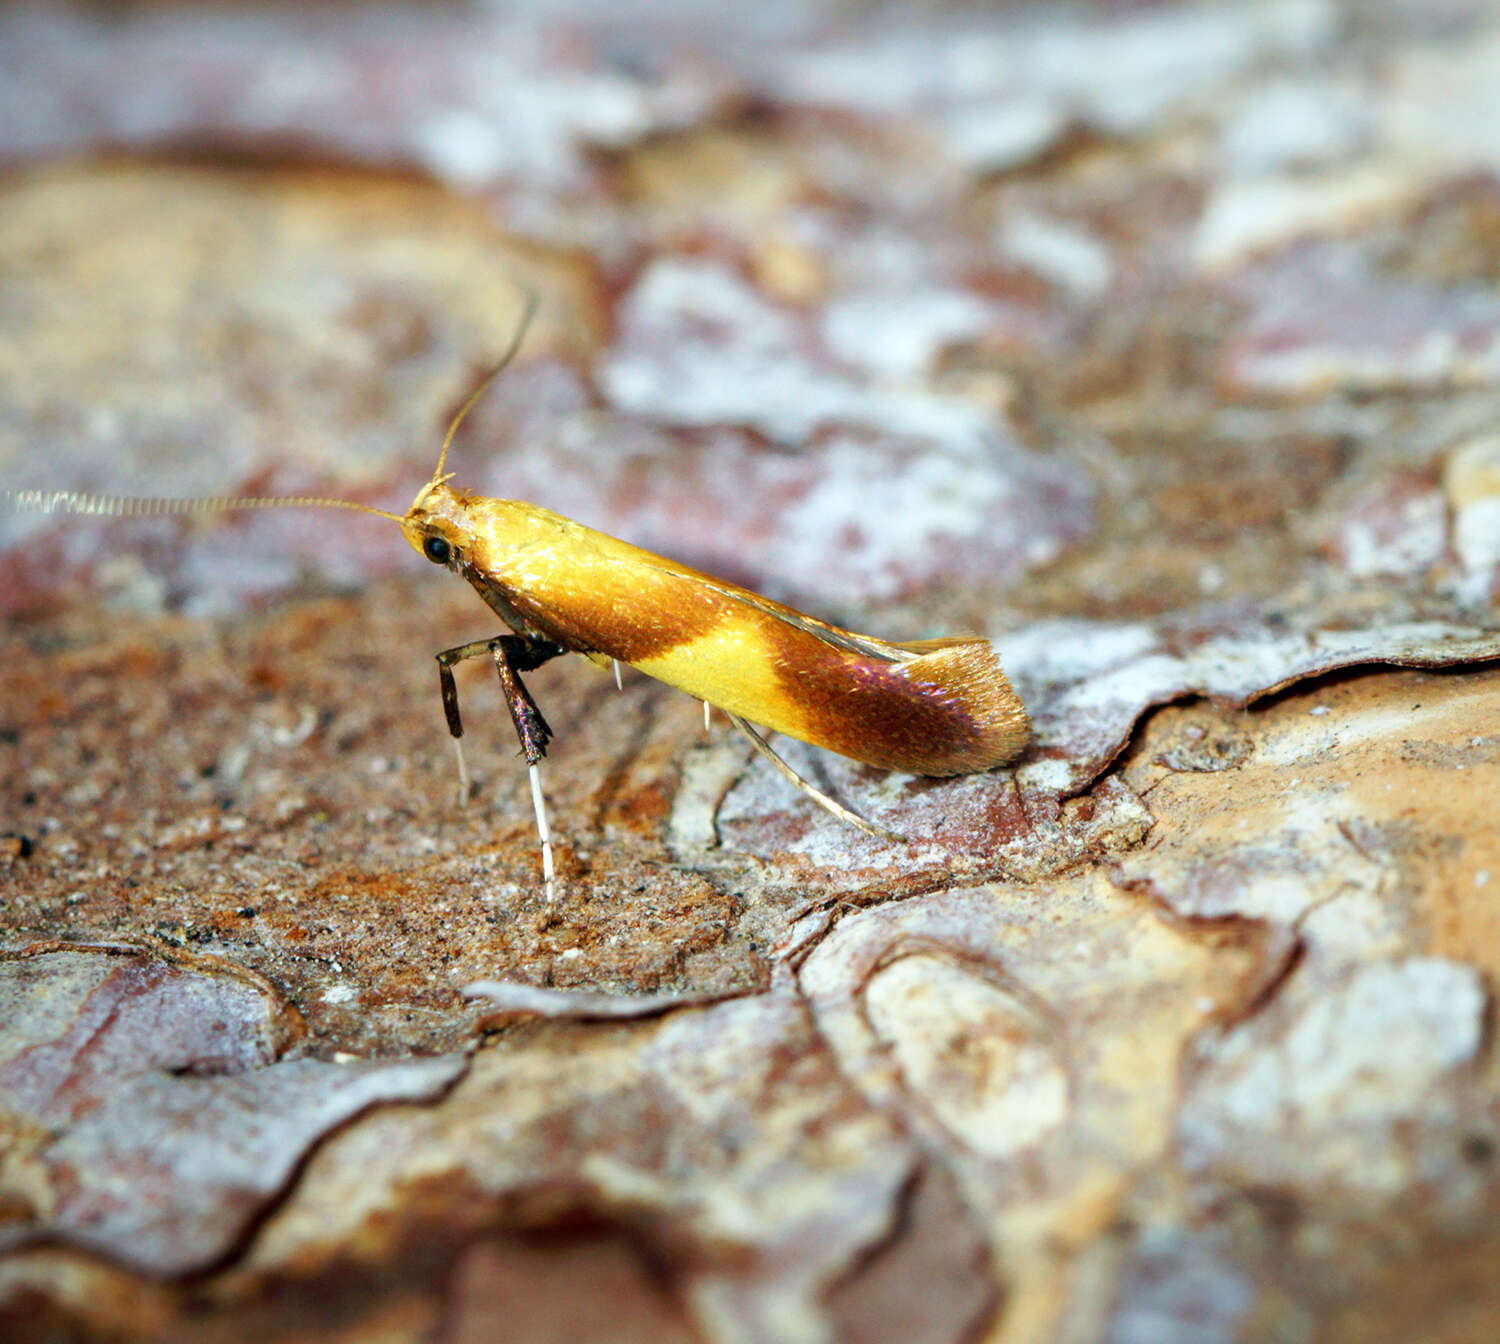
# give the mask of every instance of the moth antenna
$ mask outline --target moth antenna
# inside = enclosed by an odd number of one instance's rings
[[[468,413],[498,375],[504,371],[518,353],[538,307],[538,300],[535,291],[525,290],[523,309],[510,343],[498,362],[485,374],[478,385],[464,402],[452,420],[445,436],[433,477],[434,484],[442,475],[447,453],[458,429]]]
[[[143,517],[285,507],[345,508],[402,522],[404,516],[346,500],[310,496],[264,497],[213,496],[186,498],[110,496],[75,491],[7,490],[0,492],[0,507],[13,512],[66,513],[100,516]],[[515,358],[538,308],[537,294],[527,289],[521,316],[507,349],[462,405],[447,430],[429,489],[440,482],[448,450],[461,423],[488,386]]]
[[[0,505],[12,512],[65,513],[101,516],[133,517],[194,514],[211,512],[288,507],[342,508],[383,517],[400,522],[403,516],[348,500],[305,496],[275,497],[208,496],[183,498],[113,496],[71,491],[26,490],[0,492]]]

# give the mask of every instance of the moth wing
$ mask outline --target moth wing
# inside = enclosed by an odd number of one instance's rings
[[[951,637],[896,643],[858,634],[819,620],[753,592],[672,563],[658,567],[681,578],[689,578],[724,597],[769,616],[829,646],[882,664],[897,664],[891,672],[911,689],[896,698],[905,702],[901,716],[927,722],[931,734],[918,733],[924,740],[877,746],[882,730],[890,726],[886,721],[862,723],[850,740],[840,740],[840,723],[830,722],[808,739],[868,763],[922,774],[943,775],[991,769],[1014,758],[1030,739],[1030,719],[1005,676],[992,643],[978,637]],[[835,721],[850,713],[851,702],[840,695],[832,706]]]
[[[953,641],[920,641],[916,644],[897,644],[843,629],[823,621],[737,585],[731,584],[687,567],[668,562],[653,564],[654,568],[677,577],[697,581],[709,590],[779,620],[832,646],[886,662],[905,662],[919,646],[938,645]]]
[[[977,644],[983,645],[989,643],[977,636],[951,636],[911,641],[903,641],[896,643],[894,647],[912,654],[923,655],[940,650]]]

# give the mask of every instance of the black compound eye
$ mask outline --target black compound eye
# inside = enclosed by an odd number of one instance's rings
[[[427,558],[437,564],[447,565],[451,557],[452,549],[447,541],[439,535],[430,535],[423,541],[423,551]]]

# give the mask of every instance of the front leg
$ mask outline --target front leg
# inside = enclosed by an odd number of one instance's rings
[[[461,796],[467,797],[468,779],[459,741],[463,733],[452,666],[455,662],[488,654],[493,657],[501,686],[527,762],[541,853],[545,893],[549,906],[554,898],[554,869],[550,830],[542,794],[539,766],[552,732],[519,675],[567,651],[555,643],[510,634],[447,649],[436,655],[440,674],[440,687],[445,715],[459,755]]]
[[[543,640],[534,640],[523,636],[506,635],[450,648],[436,655],[440,677],[440,691],[448,729],[455,739],[463,737],[463,730],[452,666],[465,659],[488,655],[493,657],[501,687],[528,765],[535,765],[545,754],[552,732],[520,677],[520,672],[532,670],[567,651],[562,646]]]

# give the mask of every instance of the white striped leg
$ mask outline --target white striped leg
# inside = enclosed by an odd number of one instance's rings
[[[528,768],[532,796],[541,852],[545,899],[549,906],[555,901],[554,864],[550,830],[541,785],[539,765],[531,764]]]
[[[461,739],[456,737],[450,738],[454,747],[457,763],[459,779],[458,792],[458,805],[461,809],[466,806],[470,798],[471,780],[467,767]]]

